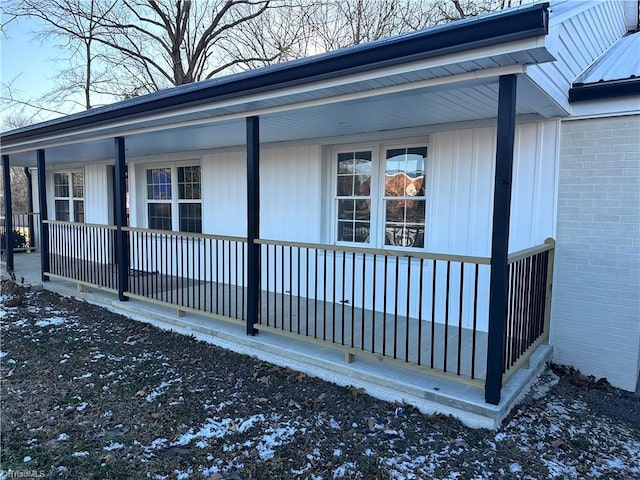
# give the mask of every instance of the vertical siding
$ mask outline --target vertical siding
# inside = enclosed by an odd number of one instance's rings
[[[478,128],[433,133],[429,156],[430,192],[428,196],[427,243],[429,251],[441,253],[489,256],[491,247],[492,211],[495,159],[495,127]],[[520,124],[516,130],[511,214],[510,251],[516,251],[541,243],[548,237],[553,235],[553,219],[555,207],[557,121]]]
[[[235,236],[246,236],[246,157],[243,151],[228,151],[204,155],[202,161],[203,232],[208,233]]]
[[[303,242],[321,242],[320,223],[323,198],[321,190],[321,168],[320,147],[316,145],[305,145],[264,149],[261,154],[261,238],[279,239]]]
[[[87,164],[84,168],[84,197],[85,219],[85,223],[108,224],[111,216],[109,212],[113,210],[113,204],[110,200],[109,192],[110,190],[108,171],[108,165],[103,165]]]
[[[567,12],[563,15],[564,6],[557,8],[558,20],[554,20],[554,11],[552,7],[550,32],[546,41],[548,48],[557,60],[553,62],[529,67],[527,73],[536,82],[561,105],[570,112],[567,96],[571,82],[619,38],[626,32],[623,2],[613,1],[590,2],[590,7],[583,10],[576,9],[577,13],[572,15]]]

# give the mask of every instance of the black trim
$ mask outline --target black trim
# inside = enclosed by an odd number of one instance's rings
[[[115,192],[114,192],[116,236],[116,256],[118,268],[118,294],[120,302],[129,300],[125,293],[129,291],[128,279],[129,275],[129,258],[130,256],[128,238],[128,232],[122,230],[126,225],[126,170],[125,145],[125,139],[121,137],[114,138],[115,175]]]
[[[4,224],[4,238],[6,261],[6,271],[11,274],[14,270],[14,252],[13,229],[12,193],[11,190],[10,165],[10,160],[9,155],[2,155],[3,178],[4,196],[5,194],[4,202],[5,217]]]
[[[43,282],[49,281],[48,273],[50,272],[49,241],[49,224],[45,222],[48,218],[47,196],[46,187],[45,150],[39,149],[37,153],[38,191],[39,199],[40,227],[41,257],[41,277]]]
[[[640,95],[640,77],[626,80],[609,82],[592,83],[588,84],[578,84],[571,87],[569,91],[569,103],[584,101],[604,99],[627,96],[634,95]]]
[[[157,112],[177,107],[243,96],[249,94],[311,82],[419,59],[430,58],[548,34],[548,3],[540,3],[457,22],[387,39],[247,72],[174,88],[132,99],[54,120],[0,135],[0,139],[5,145],[11,142],[36,138],[43,135],[62,132],[99,123]]]
[[[261,237],[259,232],[260,220],[260,196],[259,192],[260,166],[260,150],[259,129],[260,121],[258,116],[246,117],[246,141],[247,163],[247,258],[248,262],[247,269],[247,308],[246,331],[247,335],[256,335],[259,331],[254,327],[260,321],[260,300],[261,292],[260,285],[261,245],[254,242]]]
[[[512,190],[515,132],[517,85],[517,77],[513,75],[500,76],[497,122],[496,159],[494,187],[491,261],[487,361],[487,369],[485,383],[485,401],[496,406],[500,403],[504,366],[505,332],[507,319],[509,230]]]

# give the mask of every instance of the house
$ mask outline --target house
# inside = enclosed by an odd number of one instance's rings
[[[637,54],[638,2],[561,2],[533,4],[295,61],[158,92],[1,134],[3,164],[30,167],[39,223],[42,281],[65,279],[114,293],[121,300],[138,299],[243,325],[249,335],[264,331],[345,350],[347,360],[365,354],[480,388],[488,405],[500,405],[503,385],[528,366],[536,351],[556,360],[609,379],[614,385],[634,391],[640,365],[640,342],[638,172],[640,104],[638,72],[623,69]],[[19,269],[19,260],[7,251],[6,269]],[[6,231],[12,232],[10,206],[6,214]]]

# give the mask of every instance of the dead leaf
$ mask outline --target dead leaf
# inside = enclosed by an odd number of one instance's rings
[[[550,441],[552,442],[550,443],[553,448],[557,448],[565,444],[565,442],[559,439],[555,439],[557,440]]]

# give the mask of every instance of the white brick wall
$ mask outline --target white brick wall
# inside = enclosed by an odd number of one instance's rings
[[[564,121],[561,128],[561,141],[557,230],[557,244],[552,311],[551,342],[555,348],[554,362],[571,365],[588,375],[607,378],[614,386],[635,391],[640,367],[640,115],[618,117]]]

